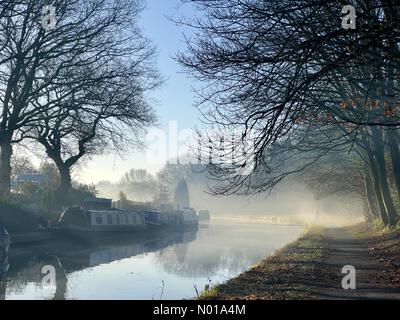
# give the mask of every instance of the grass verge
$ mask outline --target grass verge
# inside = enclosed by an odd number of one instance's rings
[[[310,299],[313,292],[309,289],[320,283],[324,276],[323,265],[323,260],[325,252],[325,241],[323,235],[323,228],[315,227],[310,229],[301,237],[296,241],[279,250],[271,256],[263,260],[249,270],[223,284],[214,287],[200,295],[200,300],[234,300],[238,299],[253,300],[257,299],[270,300],[295,299]]]
[[[359,225],[354,228],[357,236],[368,244],[370,254],[378,261],[384,264],[385,268],[379,275],[378,279],[384,281],[393,283],[400,288],[400,227],[392,228],[386,228],[376,222],[372,224],[365,224]]]

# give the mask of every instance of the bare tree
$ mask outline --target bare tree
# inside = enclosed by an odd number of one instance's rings
[[[119,183],[119,188],[123,190],[133,199],[140,201],[147,201],[152,200],[157,191],[157,184],[156,180],[152,174],[143,169],[132,169],[123,176]]]
[[[117,62],[113,58],[106,64],[94,65],[92,70],[78,73],[79,69],[75,66],[74,71],[80,75],[76,82],[81,84],[77,90],[65,99],[63,95],[58,99],[52,99],[56,106],[43,114],[35,127],[29,129],[25,135],[29,137],[29,132],[34,133],[32,137],[45,147],[46,153],[55,162],[60,174],[61,182],[57,192],[59,201],[66,198],[72,188],[71,181],[71,169],[83,158],[112,150],[120,154],[129,147],[141,146],[146,128],[154,123],[155,117],[152,109],[146,101],[144,95],[146,91],[154,88],[159,82],[157,72],[147,64],[152,65],[152,51],[148,51],[146,47],[138,46],[136,53],[136,61],[122,61],[120,56]],[[48,96],[57,95],[57,91],[68,92],[71,87],[58,84],[53,92],[49,92]],[[42,97],[35,102],[39,108],[46,99]],[[119,61],[118,68],[112,65]],[[146,64],[145,68],[142,68],[142,64]],[[127,58],[132,59],[130,54]],[[73,82],[68,79],[67,83]]]
[[[371,172],[370,177],[375,177],[379,182],[374,189],[377,198],[381,198],[384,209],[382,216],[388,224],[394,224],[398,217],[389,191],[385,158],[386,140],[390,139],[392,160],[397,168],[398,143],[396,130],[400,123],[397,95],[399,90],[399,29],[395,26],[399,16],[400,5],[391,1],[356,0],[351,3],[357,8],[357,29],[353,31],[342,29],[340,11],[347,1],[266,1],[188,0],[182,2],[194,5],[201,13],[198,18],[188,21],[184,19],[180,22],[195,28],[195,35],[187,40],[187,51],[178,54],[177,59],[191,75],[206,84],[199,91],[199,107],[206,123],[211,123],[218,132],[216,137],[206,136],[202,143],[203,152],[218,150],[219,134],[226,137],[226,131],[239,133],[231,139],[238,150],[247,140],[252,145],[237,157],[233,151],[229,156],[234,160],[228,165],[211,164],[209,168],[220,184],[212,191],[219,195],[238,193],[253,193],[269,190],[288,175],[297,173],[314,165],[323,158],[339,151],[356,152]],[[249,161],[255,163],[255,170],[249,174],[236,174]],[[370,149],[371,158],[365,155],[366,148]],[[384,128],[391,129],[391,134],[387,136]],[[372,168],[377,168],[377,176],[372,173]]]
[[[132,53],[135,60],[135,52],[132,52],[128,45],[137,41],[149,51],[148,44],[138,31],[136,22],[143,5],[141,0],[92,0],[88,1],[78,0],[53,1],[52,5],[56,8],[57,22],[52,30],[45,30],[42,25],[42,8],[48,1],[27,0],[15,2],[12,6],[7,7],[0,21],[0,96],[1,102],[0,111],[0,146],[1,150],[0,167],[0,195],[8,195],[10,185],[10,159],[12,152],[12,145],[25,139],[28,128],[35,127],[45,112],[51,113],[51,109],[60,107],[57,102],[61,99],[73,99],[73,95],[82,83],[72,76],[64,77],[75,68],[81,69],[87,66],[91,66]],[[40,104],[34,103],[43,98],[47,101]],[[70,88],[62,92],[61,88]]]

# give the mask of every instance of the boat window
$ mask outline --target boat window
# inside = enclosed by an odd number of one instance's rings
[[[101,215],[97,215],[95,216],[96,222],[97,225],[101,225],[103,224],[103,220]]]
[[[120,217],[117,213],[116,217],[117,221],[116,219],[118,225],[122,223],[120,221]]]
[[[112,216],[110,215],[107,216],[107,221],[109,225],[112,225]]]

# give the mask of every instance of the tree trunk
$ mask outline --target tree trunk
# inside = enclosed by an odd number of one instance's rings
[[[397,192],[400,201],[400,152],[398,142],[398,136],[396,131],[392,130],[391,129],[388,133],[390,151],[392,164],[393,174]]]
[[[398,217],[397,212],[394,205],[392,197],[391,197],[389,185],[387,179],[387,175],[386,170],[384,167],[384,163],[381,158],[381,160],[378,160],[379,176],[382,194],[382,195],[385,205],[387,212],[388,218],[388,222],[390,226],[394,226],[396,224]]]
[[[66,166],[64,162],[57,162],[56,165],[59,171],[60,177],[60,184],[55,193],[55,196],[57,204],[61,204],[62,205],[67,203],[69,199],[69,196],[72,190],[72,182],[70,168]]]
[[[388,182],[387,174],[385,157],[384,152],[384,145],[382,137],[382,129],[373,128],[373,137],[375,148],[375,153],[378,170],[379,176],[379,180],[382,193],[383,200],[386,208],[388,219],[388,224],[393,227],[396,223],[398,218],[397,212],[392,199]]]
[[[373,184],[369,175],[365,174],[364,178],[365,188],[366,199],[371,216],[373,219],[377,219],[380,217],[379,214],[377,206],[377,201],[374,192]]]
[[[12,149],[12,145],[10,141],[3,141],[0,145],[0,197],[7,198],[8,198],[10,194],[11,180],[11,165]]]
[[[374,158],[370,151],[368,152],[369,158],[370,166],[373,185],[375,196],[378,204],[379,212],[381,219],[384,224],[384,225],[388,225],[388,216],[385,205],[383,200],[379,176],[377,165]]]

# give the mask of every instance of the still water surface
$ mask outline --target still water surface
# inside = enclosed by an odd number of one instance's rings
[[[215,220],[209,224],[201,224],[198,230],[175,233],[165,233],[143,239],[124,239],[96,245],[86,245],[61,242],[27,248],[11,247],[7,260],[0,264],[1,279],[0,290],[0,299],[147,299],[189,299],[196,296],[196,289],[200,294],[207,285],[215,285],[234,277],[277,249],[294,240],[302,233],[303,227],[222,221]],[[42,268],[47,265],[54,266],[56,273],[56,284],[42,284],[43,277]]]

